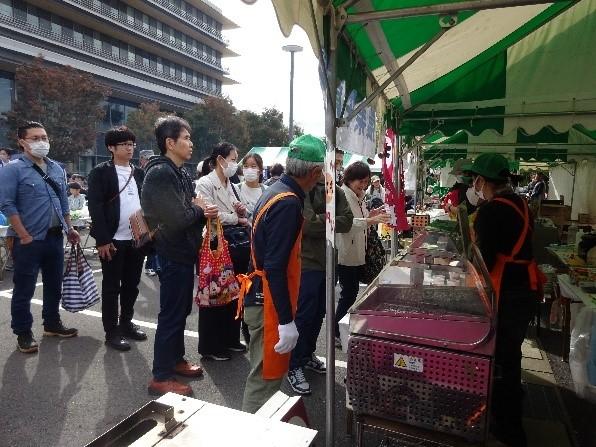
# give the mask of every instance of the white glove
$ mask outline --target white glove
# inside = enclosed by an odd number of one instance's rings
[[[274,347],[275,352],[282,354],[288,353],[292,351],[296,345],[298,340],[299,334],[296,327],[295,323],[293,321],[289,323],[284,325],[278,325],[279,341]]]

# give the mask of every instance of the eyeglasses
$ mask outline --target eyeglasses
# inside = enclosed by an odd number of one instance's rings
[[[38,141],[48,142],[50,141],[48,137],[46,136],[38,136],[34,137],[25,138],[23,139],[27,141],[40,142]]]
[[[136,148],[136,144],[134,143],[118,143],[114,146],[124,146],[129,147]]]

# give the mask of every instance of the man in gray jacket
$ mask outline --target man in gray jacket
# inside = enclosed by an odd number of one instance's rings
[[[218,214],[217,206],[208,205],[200,198],[194,197],[193,184],[190,176],[183,166],[192,156],[193,143],[190,139],[190,125],[184,120],[173,115],[157,120],[155,132],[161,155],[150,160],[146,168],[145,182],[142,192],[141,205],[149,227],[157,230],[155,234],[155,248],[161,270],[159,274],[160,284],[160,309],[155,337],[153,371],[153,377],[148,387],[150,393],[159,395],[172,392],[184,395],[192,394],[191,387],[175,380],[174,375],[197,377],[203,374],[201,367],[185,360],[184,335],[185,322],[192,308],[195,268],[197,253],[202,241],[202,234],[207,218],[216,218]]]

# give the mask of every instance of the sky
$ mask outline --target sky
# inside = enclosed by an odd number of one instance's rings
[[[229,41],[229,47],[240,56],[225,59],[221,62],[228,69],[232,78],[240,84],[223,86],[223,93],[230,97],[238,110],[249,110],[260,113],[267,107],[274,107],[283,112],[284,122],[288,126],[289,114],[290,54],[282,50],[282,45],[295,44],[303,47],[303,51],[295,54],[294,92],[294,123],[303,128],[305,132],[320,136],[324,136],[324,117],[323,98],[317,70],[318,63],[304,31],[298,27],[294,28],[290,37],[286,39],[280,31],[272,4],[269,0],[258,0],[254,5],[247,5],[239,0],[210,0],[210,2],[220,8],[224,14],[240,26],[236,30],[224,30],[224,35]]]

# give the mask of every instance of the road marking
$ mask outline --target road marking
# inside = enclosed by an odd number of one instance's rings
[[[157,327],[156,323],[133,319],[133,322],[141,327],[155,330]],[[84,310],[76,313],[98,318],[102,317],[101,312],[90,310]],[[11,299],[12,297],[12,289],[7,289],[9,290],[0,291],[0,297]],[[198,339],[198,332],[194,331],[186,330],[184,332],[185,336]],[[346,369],[347,367],[347,362],[339,360],[335,360],[335,367]],[[33,298],[31,301],[32,304],[43,305],[43,301],[38,299]],[[317,356],[318,359],[326,364],[326,358],[321,356]],[[101,272],[101,269],[91,271],[95,274]],[[36,284],[36,288],[43,285],[41,282]]]

